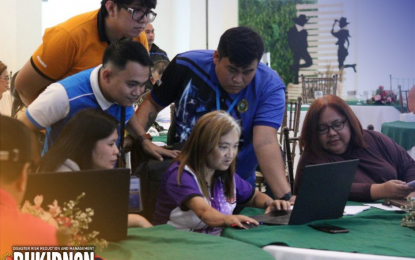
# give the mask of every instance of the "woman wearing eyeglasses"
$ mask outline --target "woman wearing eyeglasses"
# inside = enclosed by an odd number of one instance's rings
[[[12,98],[11,94],[9,90],[9,82],[10,80],[8,72],[7,67],[4,63],[0,61],[0,114],[7,116],[11,116]]]
[[[363,130],[357,117],[345,101],[335,95],[328,95],[314,101],[309,108],[303,124],[300,140],[300,145],[304,150],[299,162],[295,178],[294,191],[298,190],[302,178],[304,167],[308,165],[356,159],[360,160],[349,196],[349,200],[360,201],[370,201],[382,199],[398,199],[406,197],[415,189],[405,183],[415,180],[415,162],[404,149],[395,143],[388,137],[376,131]]]

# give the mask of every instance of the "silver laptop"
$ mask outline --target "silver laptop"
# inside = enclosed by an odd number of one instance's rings
[[[345,208],[359,160],[357,159],[341,162],[337,162],[305,166],[302,181],[300,185],[293,210],[289,212],[281,211],[275,211],[267,214],[250,216],[262,224],[275,225],[299,225],[308,223],[315,220],[334,219],[342,217]]]

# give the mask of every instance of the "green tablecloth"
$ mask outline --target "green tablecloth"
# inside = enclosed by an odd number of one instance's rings
[[[110,243],[108,248],[101,252],[96,252],[96,254],[102,257],[106,260],[134,260],[143,259],[147,260],[162,259],[174,260],[175,259],[198,259],[203,260],[222,259],[226,260],[233,259],[244,259],[248,260],[257,259],[274,259],[271,255],[256,246],[244,243],[236,240],[204,234],[176,230],[175,228],[169,225],[163,225],[145,229],[141,228],[129,228],[127,239],[116,243]]]
[[[154,136],[152,141],[154,141],[163,142],[167,144],[167,135],[161,135],[159,136]]]
[[[349,229],[349,233],[335,234],[324,233],[313,229],[306,225],[290,226],[260,226],[259,228],[247,230],[238,230],[226,228],[222,234],[224,236],[261,247],[272,244],[277,245],[286,245],[291,247],[337,251],[348,252],[354,252],[368,254],[407,257],[415,257],[415,230],[400,226],[401,219],[404,215],[401,213],[379,210],[381,209],[372,208],[355,216],[346,216],[340,219],[332,220],[316,221],[313,223],[328,223]],[[246,215],[252,215],[261,214],[263,210],[248,208],[241,212]],[[348,203],[348,205],[363,205],[359,203]]]
[[[391,138],[398,144],[402,147],[407,151],[411,149],[415,146],[415,122],[409,122],[393,121],[395,122],[383,123],[381,128],[381,132]]]

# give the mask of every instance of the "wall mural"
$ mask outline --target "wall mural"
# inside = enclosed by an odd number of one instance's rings
[[[338,45],[338,49],[337,53],[338,57],[338,65],[339,69],[346,68],[353,68],[354,72],[356,72],[356,64],[344,64],[345,60],[348,55],[348,50],[350,43],[348,38],[351,37],[348,30],[347,26],[349,23],[347,22],[347,18],[343,17],[339,20],[335,20],[331,31],[331,34],[339,40],[335,44]],[[335,26],[338,22],[340,28],[341,29],[335,32],[334,30]],[[345,45],[346,41],[347,43],[347,48]]]
[[[305,24],[308,20],[304,14],[300,14],[298,18],[293,18],[295,25],[290,28],[287,34],[289,46],[293,54],[293,63],[289,68],[294,71],[294,83],[298,84],[299,73],[299,69],[309,67],[312,65],[312,59],[308,51],[308,44],[307,40],[308,34],[304,27]],[[301,59],[305,60],[305,63],[299,64]]]
[[[343,3],[319,4],[313,0],[286,0],[282,1],[270,0],[239,0],[239,24],[251,27],[258,31],[264,39],[266,52],[270,52],[271,60],[270,66],[283,78],[286,85],[290,83],[298,84],[302,74],[307,77],[314,77],[319,76],[330,77],[334,74],[339,74],[339,81],[345,81],[346,68],[352,68],[355,73],[357,64],[347,63],[351,36],[347,25],[351,23],[343,15]]]

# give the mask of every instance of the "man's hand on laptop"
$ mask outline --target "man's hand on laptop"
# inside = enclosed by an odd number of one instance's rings
[[[270,200],[269,202],[267,201],[266,203],[267,207],[265,213],[265,214],[270,212],[273,211],[281,211],[279,210],[289,211],[292,204],[290,201],[280,200]]]
[[[151,156],[160,161],[163,161],[163,157],[176,158],[180,153],[180,151],[178,150],[169,150],[162,147],[156,145],[151,142],[152,141],[148,139],[144,139],[142,143],[142,145],[144,152]]]

